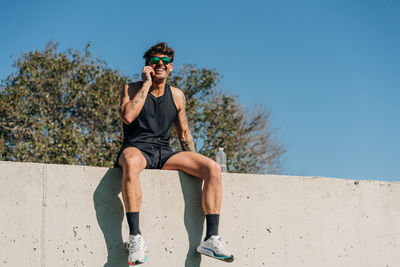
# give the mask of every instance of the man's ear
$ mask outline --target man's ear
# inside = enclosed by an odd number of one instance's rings
[[[173,63],[170,63],[171,67],[171,72],[173,69]]]

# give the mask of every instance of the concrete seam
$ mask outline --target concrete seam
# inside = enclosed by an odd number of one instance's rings
[[[45,266],[45,242],[46,234],[45,236],[46,222],[46,211],[47,203],[46,205],[47,189],[47,165],[44,164],[43,167],[42,176],[43,174],[42,183],[42,193],[41,222],[41,253],[40,266]]]

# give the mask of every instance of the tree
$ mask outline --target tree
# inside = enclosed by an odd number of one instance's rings
[[[122,123],[117,113],[121,88],[130,78],[109,68],[105,62],[92,56],[89,43],[82,52],[70,49],[66,52],[57,52],[57,43],[50,42],[43,51],[34,51],[23,54],[14,64],[16,71],[0,82],[0,160],[41,162],[48,163],[79,164],[97,166],[112,166],[122,141]],[[267,171],[274,172],[279,171],[279,159],[285,148],[272,139],[273,134],[268,123],[270,114],[260,107],[246,112],[236,97],[217,89],[220,76],[216,70],[197,67],[193,65],[185,65],[170,78],[170,83],[182,89],[187,99],[187,115],[198,151],[214,159],[217,147],[224,147],[227,157],[229,171],[254,173]],[[173,131],[171,145],[179,151],[180,145]]]
[[[66,53],[57,53],[57,44],[50,41],[43,52],[37,51],[29,52],[20,57],[13,65],[18,70],[1,83],[0,92],[0,135],[2,139],[1,160],[41,162],[47,163],[82,164],[98,166],[110,165],[121,142],[121,135],[119,131],[120,123],[117,112],[119,91],[126,79],[117,72],[108,68],[104,62],[91,56],[88,43],[83,53],[70,50]]]
[[[209,69],[205,68],[199,69],[192,65],[184,65],[180,71],[171,77],[171,84],[181,88],[187,99],[188,118],[197,149],[200,153],[209,157],[214,158],[218,147],[223,147],[227,155],[227,163],[228,171],[233,172],[260,173],[268,172],[275,173],[280,170],[280,157],[285,151],[284,147],[273,138],[274,133],[269,124],[270,113],[261,107],[257,106],[254,110],[245,110],[236,97],[228,93],[224,92],[217,87],[220,80],[220,74],[214,69]],[[172,146],[177,150],[179,145],[176,137],[172,139]]]

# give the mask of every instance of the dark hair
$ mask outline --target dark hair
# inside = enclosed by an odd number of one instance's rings
[[[149,48],[145,53],[143,57],[145,59],[146,65],[150,59],[154,54],[158,53],[166,55],[170,57],[171,57],[171,63],[174,59],[174,50],[168,46],[165,42],[158,42],[157,44]]]

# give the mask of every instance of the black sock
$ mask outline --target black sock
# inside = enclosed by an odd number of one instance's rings
[[[206,226],[207,224],[206,230],[207,228],[206,235],[204,241],[205,241],[210,237],[213,235],[218,235],[219,218],[219,214],[210,214],[206,215]]]
[[[126,214],[129,227],[130,235],[134,235],[141,234],[139,227],[139,212],[127,212]]]

